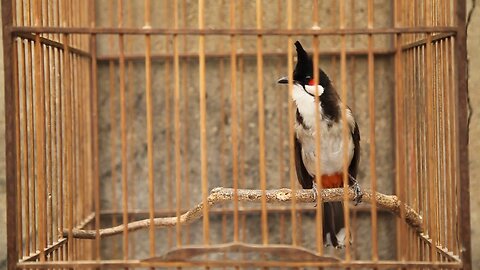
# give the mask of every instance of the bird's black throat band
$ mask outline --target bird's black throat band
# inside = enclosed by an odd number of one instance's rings
[[[305,85],[302,85],[302,89],[309,95],[313,97],[314,97],[314,95],[310,93],[306,90]]]

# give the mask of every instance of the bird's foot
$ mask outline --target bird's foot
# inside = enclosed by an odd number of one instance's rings
[[[318,191],[316,183],[313,183],[312,192],[313,190],[314,198],[314,203],[315,201],[314,207],[318,206],[317,205],[317,201],[319,194],[318,196]]]
[[[355,202],[355,206],[359,204],[362,201],[363,193],[361,190],[361,188],[356,179],[353,179],[353,185],[352,183],[351,187],[354,193],[354,197],[353,201]]]

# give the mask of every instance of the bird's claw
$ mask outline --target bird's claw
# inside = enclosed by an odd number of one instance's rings
[[[318,193],[318,191],[316,183],[313,183],[312,191],[313,191],[314,200],[315,204],[314,207],[318,206],[317,205]]]
[[[361,188],[356,179],[351,187],[354,193],[354,197],[353,201],[355,202],[355,206],[359,204],[362,200],[363,194],[361,190]]]

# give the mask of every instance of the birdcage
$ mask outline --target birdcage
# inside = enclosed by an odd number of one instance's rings
[[[238,268],[359,268],[472,269],[470,254],[468,161],[467,157],[465,1],[439,0],[406,1],[366,0],[260,1],[152,0],[1,0],[4,36],[8,236],[8,269],[159,268],[233,267]],[[298,186],[294,167],[293,146],[295,108],[291,99],[292,87],[278,86],[275,80],[294,71],[294,41],[300,40],[313,58],[314,68],[321,67],[331,78],[344,104],[352,109],[360,129],[362,150],[358,179],[364,192],[363,203],[354,206],[350,188],[320,189],[317,202],[344,201],[347,242],[344,250],[323,246],[321,206],[316,208],[313,191]]]

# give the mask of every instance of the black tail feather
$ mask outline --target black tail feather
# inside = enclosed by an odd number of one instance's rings
[[[344,240],[344,234],[338,234],[343,228],[345,232],[345,226],[343,206],[343,202],[327,202],[323,204],[324,208],[323,213],[323,237],[325,245],[331,245],[336,248],[340,248],[345,245]],[[343,239],[338,239],[340,237]]]

